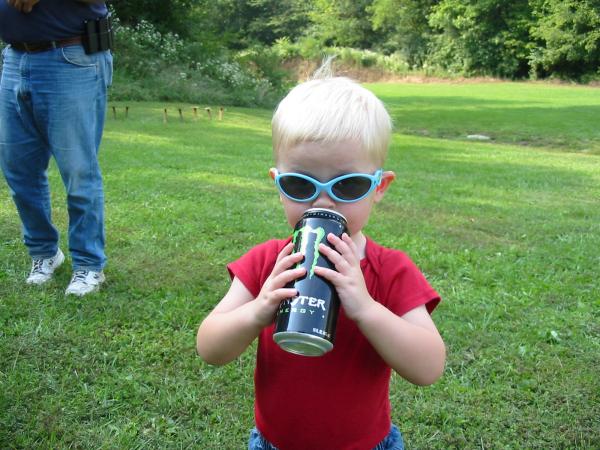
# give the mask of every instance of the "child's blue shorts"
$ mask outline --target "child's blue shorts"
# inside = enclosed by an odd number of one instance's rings
[[[373,450],[404,450],[402,435],[398,428],[393,424],[389,433],[380,443],[375,446]],[[251,432],[248,446],[248,450],[279,450],[264,438],[255,427]]]

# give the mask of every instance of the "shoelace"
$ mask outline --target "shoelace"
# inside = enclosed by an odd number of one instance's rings
[[[86,282],[86,279],[89,272],[84,270],[78,270],[73,273],[73,275],[71,281],[71,283],[80,282]]]
[[[31,273],[43,273],[43,264],[44,260],[42,259],[34,259],[33,261]]]

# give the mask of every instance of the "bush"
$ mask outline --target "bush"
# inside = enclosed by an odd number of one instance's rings
[[[355,69],[375,69],[395,75],[405,75],[411,71],[409,64],[400,52],[387,55],[369,50],[364,50],[345,47],[323,47],[319,46],[314,38],[303,38],[295,43],[290,42],[289,39],[280,39],[271,47],[270,52],[276,56],[280,61],[292,61],[300,59],[312,61],[318,64],[326,56],[335,56],[337,62]]]
[[[272,105],[278,97],[285,77],[275,70],[276,65],[270,56],[261,56],[257,50],[236,56],[223,49],[209,51],[200,44],[184,42],[176,33],[160,33],[153,24],[142,20],[135,26],[122,25],[116,17],[114,21],[116,47],[115,56],[115,81],[111,96],[112,100],[165,100],[228,104],[243,106],[261,105],[266,106]]]

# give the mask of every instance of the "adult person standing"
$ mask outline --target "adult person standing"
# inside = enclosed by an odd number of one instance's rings
[[[112,80],[112,55],[108,49],[106,34],[89,32],[97,25],[106,30],[108,12],[105,2],[89,0],[0,0],[0,38],[8,44],[2,52],[3,64],[0,85],[0,164],[22,222],[24,242],[33,261],[27,284],[41,285],[51,280],[54,272],[66,258],[58,246],[59,234],[51,219],[51,205],[47,172],[50,156],[54,157],[66,189],[69,219],[68,243],[72,261],[73,274],[65,293],[81,296],[96,291],[105,280],[103,269],[105,265],[104,198],[102,178],[97,156],[102,135],[106,110],[107,88]]]

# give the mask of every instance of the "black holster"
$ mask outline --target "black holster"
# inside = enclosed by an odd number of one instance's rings
[[[94,20],[86,21],[84,23],[84,29],[83,44],[86,54],[90,54],[102,51],[110,50],[114,48],[114,33],[109,15],[106,17]]]

